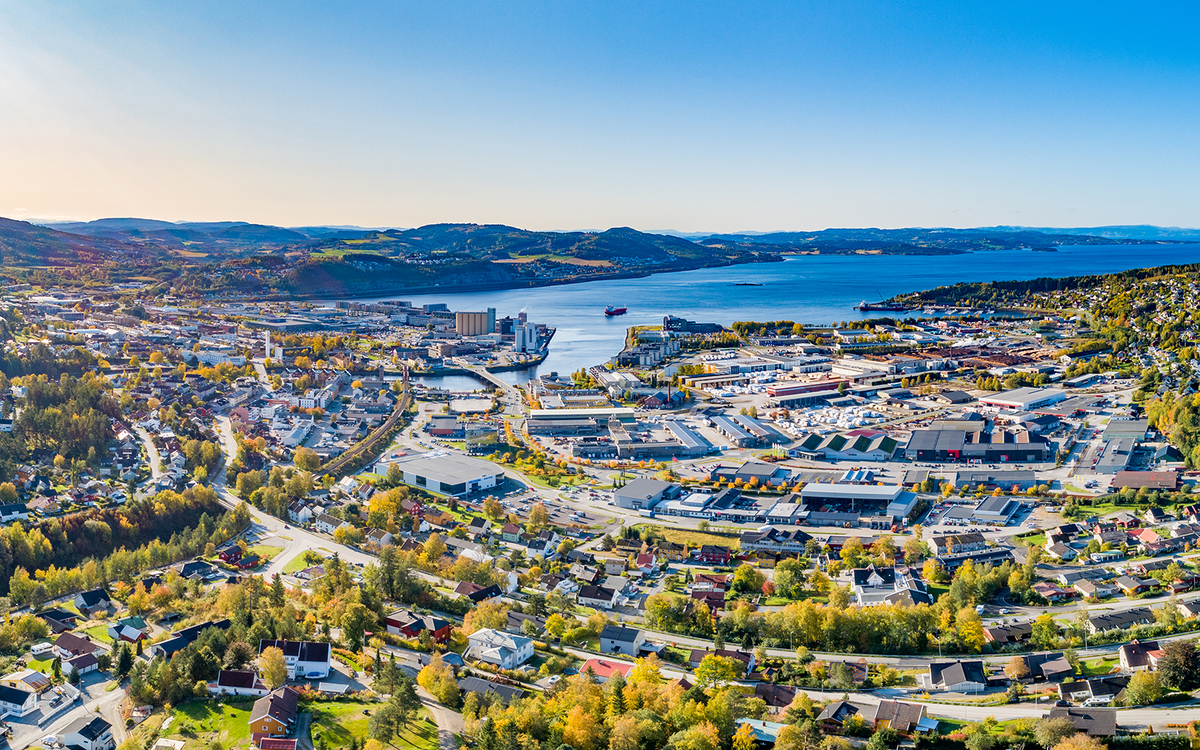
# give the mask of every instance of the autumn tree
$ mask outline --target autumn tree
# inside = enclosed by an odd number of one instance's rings
[[[288,676],[286,663],[283,652],[278,647],[270,647],[263,650],[258,659],[259,670],[268,687],[273,690],[285,684]]]
[[[1084,733],[1078,733],[1063,739],[1052,748],[1052,750],[1105,750],[1106,746],[1104,742],[1097,738]]]
[[[1005,674],[1010,680],[1017,681],[1021,680],[1029,674],[1028,666],[1024,658],[1020,656],[1013,656],[1007,663],[1004,669]]]
[[[313,449],[301,446],[297,448],[293,455],[293,460],[297,468],[307,472],[315,472],[320,468],[321,462],[319,457]]]

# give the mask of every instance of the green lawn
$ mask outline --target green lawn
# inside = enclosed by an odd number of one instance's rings
[[[1118,663],[1117,659],[1095,659],[1093,660],[1081,660],[1080,665],[1083,673],[1080,677],[1093,677],[1108,674]]]
[[[654,525],[640,524],[634,527],[640,530],[643,526],[647,526],[660,534],[668,541],[678,544],[687,544],[692,547],[698,547],[705,544],[722,546],[737,550],[740,546],[739,536],[731,534],[728,535],[673,527],[665,527]]]
[[[300,710],[312,712],[311,731],[315,745],[319,736],[323,736],[328,747],[346,747],[352,737],[364,741],[367,737],[370,712],[378,708],[380,703],[353,701],[320,701],[300,705]],[[416,721],[397,737],[393,738],[391,745],[402,750],[435,750],[438,746],[438,734],[436,726],[428,719],[426,710],[422,709]]]
[[[246,550],[250,553],[257,554],[260,559],[265,563],[270,561],[276,555],[283,551],[283,547],[263,544],[251,546]]]
[[[111,644],[113,640],[108,634],[108,625],[96,625],[85,629],[85,633],[94,640],[107,644]]]
[[[174,720],[164,737],[185,740],[185,750],[205,750],[218,741],[222,747],[235,747],[249,742],[250,734],[248,722],[252,701],[233,703],[196,702],[177,707],[174,711]]]
[[[321,564],[325,558],[321,555],[311,550],[307,550],[302,554],[297,556],[287,563],[282,572],[289,575],[313,566]]]
[[[48,676],[52,674],[52,666],[53,658],[47,659],[31,659],[28,664],[29,668],[42,673]]]

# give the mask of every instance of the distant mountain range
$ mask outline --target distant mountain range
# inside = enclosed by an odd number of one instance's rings
[[[23,278],[20,268],[58,273],[53,283],[64,282],[63,267],[99,267],[104,273],[74,274],[75,279],[139,277],[202,293],[273,291],[283,294],[355,293],[368,290],[487,285],[529,286],[773,260],[793,254],[951,254],[1011,249],[1052,250],[1063,245],[1153,244],[1200,241],[1200,230],[1135,226],[1063,229],[1035,229],[1027,227],[864,229],[829,229],[818,231],[689,235],[642,232],[624,227],[600,231],[532,231],[504,225],[437,224],[411,229],[375,229],[351,226],[282,227],[244,222],[172,222],[138,218],[111,218],[94,221],[57,223],[46,226],[0,218],[0,275]]]

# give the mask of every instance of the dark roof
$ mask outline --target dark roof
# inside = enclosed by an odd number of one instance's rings
[[[110,602],[108,594],[102,589],[95,589],[90,591],[80,593],[76,595],[76,599],[82,602],[82,605],[87,608],[97,607],[102,602]]]
[[[762,699],[768,706],[777,707],[784,707],[790,705],[796,695],[796,687],[760,682],[755,685],[755,697]]]
[[[481,695],[492,694],[499,696],[506,701],[510,701],[515,698],[521,698],[525,696],[525,691],[518,688],[492,682],[476,677],[466,677],[458,681],[458,685],[461,690]]]
[[[164,653],[169,656],[186,647],[196,640],[204,630],[210,627],[214,627],[220,630],[228,630],[232,623],[228,618],[223,620],[205,622],[174,632],[171,637],[154,645]]]
[[[328,643],[297,641],[275,640],[265,639],[260,641],[259,653],[261,654],[266,648],[274,647],[280,649],[285,656],[295,657],[298,661],[315,662],[328,661],[330,656],[330,647]]]
[[[964,682],[971,682],[987,685],[987,679],[982,660],[971,660],[967,661],[957,660],[952,662],[934,662],[929,665],[930,678],[934,685],[952,685]]]
[[[19,705],[23,705],[32,692],[23,690],[13,687],[0,685],[0,702]]]
[[[1048,719],[1067,718],[1073,722],[1077,730],[1085,732],[1091,736],[1112,736],[1116,734],[1116,709],[1062,707],[1052,707]]]
[[[257,675],[254,671],[246,670],[221,670],[218,676],[217,683],[218,687],[225,687],[245,689],[249,689],[254,688],[258,679]]]
[[[82,637],[73,633],[62,633],[55,642],[55,646],[63,650],[75,654],[92,652],[98,648],[96,644],[86,637]]]
[[[281,687],[262,697],[254,702],[250,716],[249,721],[252,724],[268,716],[285,725],[290,725],[295,719],[297,713],[299,693],[288,687]]]
[[[70,734],[79,734],[89,740],[95,740],[102,736],[112,728],[111,724],[99,716],[84,716],[77,719],[61,731],[63,735]]]
[[[636,629],[612,624],[606,624],[601,633],[600,638],[632,643],[636,641],[640,631]]]
[[[576,598],[582,598],[609,601],[614,600],[615,592],[610,589],[594,586],[586,585],[581,587]]]

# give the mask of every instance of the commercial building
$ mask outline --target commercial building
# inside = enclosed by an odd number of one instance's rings
[[[378,462],[377,469],[381,474],[386,475],[391,465],[397,465],[402,473],[405,484],[448,496],[464,496],[494,488],[503,481],[503,472],[497,465],[490,462],[453,453],[436,451],[427,453],[387,458]]]
[[[980,403],[1006,410],[1017,411],[1028,411],[1051,405],[1066,400],[1067,396],[1066,392],[1060,389],[1052,388],[1044,388],[1026,387],[979,398]]]
[[[1049,460],[1051,453],[1051,445],[1045,438],[1027,431],[1015,431],[997,430],[991,433],[958,429],[940,430],[925,429],[913,431],[905,448],[905,454],[911,460],[938,462],[964,462],[987,463],[1022,462],[1043,462]]]
[[[1096,461],[1093,470],[1100,474],[1115,474],[1128,470],[1133,458],[1136,445],[1136,439],[1128,437],[1122,437],[1107,441]]]
[[[659,480],[644,477],[633,480],[624,486],[614,490],[614,500],[618,507],[635,510],[651,510],[662,500],[671,500],[679,498],[681,494],[681,486]]]

